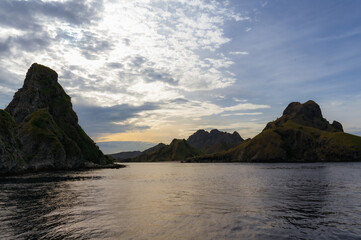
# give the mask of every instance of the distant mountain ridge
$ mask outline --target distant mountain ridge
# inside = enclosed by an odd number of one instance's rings
[[[227,150],[238,145],[244,141],[244,140],[236,131],[232,134],[214,129],[209,132],[202,129],[200,129],[189,137],[187,140],[188,143],[197,149],[205,153],[212,153]]]
[[[189,162],[289,162],[344,161],[361,161],[361,137],[349,134],[343,132],[343,127],[339,122],[335,121],[331,124],[322,116],[321,110],[318,104],[311,100],[305,103],[294,102],[289,104],[281,117],[274,121],[268,123],[263,131],[252,139],[236,147],[225,152],[200,156],[186,160]]]
[[[116,161],[128,162],[147,161],[177,161],[184,160],[180,156],[192,157],[207,153],[212,153],[227,150],[238,145],[244,141],[236,131],[232,134],[226,132],[222,132],[216,129],[214,129],[209,132],[203,130],[199,130],[193,134],[186,140],[180,140],[174,139],[170,145],[166,145],[162,143],[159,144],[142,152],[138,151],[124,152],[109,155],[116,159]]]
[[[194,148],[184,139],[173,139],[169,145],[165,145],[161,147],[155,151],[147,151],[136,157],[131,159],[125,159],[124,162],[149,162],[170,161],[181,161],[185,159],[190,157],[194,157],[200,155],[201,153],[200,151]]]
[[[160,143],[156,145],[143,151],[131,151],[121,152],[113,154],[107,154],[112,157],[117,161],[122,161],[128,159],[134,158],[139,156],[143,154],[150,153],[156,151],[166,145],[164,143]]]

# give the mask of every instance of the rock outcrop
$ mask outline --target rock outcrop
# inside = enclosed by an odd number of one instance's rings
[[[220,131],[216,129],[214,129],[209,132],[203,130],[199,130],[190,136],[186,141],[195,148],[205,153],[213,153],[222,151],[227,150],[241,144],[244,140],[236,131],[232,134],[225,132]]]
[[[89,165],[105,165],[111,162],[110,158],[104,155],[96,145],[78,124],[78,118],[72,107],[71,100],[57,81],[58,76],[56,72],[47,67],[34,63],[27,72],[23,87],[16,92],[12,101],[7,107],[5,111],[1,110],[1,121],[6,123],[0,127],[9,130],[0,132],[1,155],[0,164],[1,173],[8,173],[26,171],[49,169],[71,169],[78,168]]]
[[[323,162],[328,161],[361,161],[361,137],[355,136],[344,132],[341,124],[335,121],[331,125],[327,120],[323,118],[319,105],[313,101],[309,101],[303,104],[297,102],[289,104],[285,110],[282,117],[272,122],[268,123],[264,130],[254,138],[224,153],[217,153],[193,158],[187,161],[196,162],[312,162],[319,161]]]
[[[293,102],[289,104],[283,112],[283,116],[276,120],[267,124],[264,130],[266,130],[278,127],[285,123],[289,121],[305,126],[314,128],[325,131],[334,132],[343,132],[343,127],[339,122],[335,121],[331,124],[324,118],[323,118],[321,110],[318,104],[311,100],[310,100],[303,104],[297,102]]]
[[[118,161],[126,162],[167,161],[181,161],[187,158],[201,155],[201,154],[218,152],[227,150],[240,144],[244,141],[236,131],[232,134],[219,131],[215,129],[208,132],[204,130],[199,130],[193,134],[186,140],[180,140],[174,139],[169,146],[162,143],[159,144],[142,152],[138,151],[128,152],[123,152],[115,154],[109,155],[113,157]]]

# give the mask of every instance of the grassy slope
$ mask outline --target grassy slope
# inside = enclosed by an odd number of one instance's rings
[[[163,147],[156,151],[151,153],[142,154],[142,155],[132,159],[132,161],[137,162],[146,162],[167,161],[180,161],[190,157],[199,156],[200,152],[194,148],[185,140],[174,139],[170,145],[163,146]]]
[[[234,148],[224,152],[196,157],[190,161],[224,161],[228,162],[237,161],[248,162],[259,161],[263,162],[294,161],[354,161],[361,160],[361,137],[341,132],[332,132],[324,131],[311,127],[304,126],[293,121],[289,121],[273,129],[269,129],[262,132],[252,139]]]
[[[8,157],[12,160],[16,161],[16,163],[20,165],[24,165],[25,163],[21,156],[17,153],[16,153],[18,145],[16,138],[16,124],[14,120],[10,114],[6,111],[0,109],[0,140],[3,145],[4,149],[2,149],[2,155]]]
[[[37,65],[41,68],[40,72],[42,77],[39,77],[39,84],[41,88],[38,92],[42,95],[41,98],[48,100],[49,111],[56,123],[66,136],[62,138],[64,141],[64,147],[68,155],[77,154],[76,149],[80,149],[85,160],[97,163],[109,163],[112,161],[108,157],[103,155],[102,153],[92,140],[78,124],[78,119],[76,113],[73,111],[70,97],[65,92],[59,83],[53,80],[55,72],[49,68],[41,65]],[[27,90],[31,92],[31,89]],[[75,143],[76,147],[73,146]]]
[[[16,126],[15,121],[14,121],[9,113],[1,109],[0,110],[0,135],[6,137],[14,137],[15,132],[14,130]]]
[[[58,127],[50,113],[45,109],[39,109],[28,116],[20,126],[19,131],[25,134],[24,138],[28,141],[32,141],[28,144],[33,143],[34,148],[27,158],[28,161],[31,161],[40,151],[44,152],[48,152],[55,156],[61,156],[64,152],[69,156],[80,156],[80,150],[74,142],[69,138],[67,136],[62,129]],[[42,148],[44,144],[47,148]]]

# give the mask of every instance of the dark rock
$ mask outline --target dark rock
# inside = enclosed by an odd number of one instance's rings
[[[26,166],[20,151],[19,148],[19,143],[16,137],[17,131],[15,122],[11,115],[7,112],[3,110],[0,110],[0,176],[9,172],[15,172],[24,170]]]
[[[314,162],[319,161],[323,162],[328,161],[361,161],[361,137],[343,133],[343,129],[341,124],[335,121],[331,125],[327,120],[323,118],[319,107],[314,101],[309,101],[303,104],[297,102],[289,104],[285,110],[283,116],[272,122],[268,123],[266,127],[262,132],[252,139],[245,142],[237,147],[225,152],[196,157],[186,161],[195,162]]]
[[[333,128],[340,132],[344,132],[343,129],[343,128],[342,124],[337,121],[333,121],[332,126]]]
[[[222,132],[216,129],[214,129],[209,132],[203,130],[199,130],[190,136],[187,140],[190,145],[204,153],[212,153],[227,150],[238,145],[244,141],[243,139],[236,131],[232,134],[226,132]]]
[[[283,112],[283,116],[272,122],[269,122],[263,130],[266,130],[281,126],[281,125],[286,123],[290,120],[294,122],[302,125],[316,128],[321,130],[333,132],[343,132],[341,124],[337,125],[330,124],[327,120],[323,118],[321,110],[318,104],[311,100],[310,100],[303,104],[297,102],[293,102],[289,104]]]
[[[7,142],[15,141],[14,148],[23,161],[25,170],[60,169],[69,169],[78,168],[89,162],[100,165],[104,165],[111,162],[109,158],[104,155],[78,124],[78,118],[72,107],[71,100],[57,81],[58,74],[51,69],[41,65],[34,63],[28,71],[22,88],[18,90],[10,104],[5,109],[9,114],[13,120],[13,140],[7,140]],[[3,157],[9,161],[10,157]],[[2,134],[2,139],[6,136]]]
[[[143,151],[133,151],[121,152],[113,154],[109,154],[109,156],[113,157],[116,161],[123,161],[129,159],[135,158],[143,154],[150,153],[154,152],[166,145],[162,143],[157,144],[157,145]]]
[[[191,146],[186,140],[175,139],[168,145],[162,146],[162,147],[155,151],[147,153],[143,153],[143,154],[135,158],[131,159],[127,159],[126,161],[133,162],[147,162],[170,161],[181,161],[185,159],[190,157],[194,157],[200,155],[200,152],[196,149]]]
[[[160,143],[155,146],[150,148],[143,151],[142,153],[151,153],[156,151],[160,149],[165,146],[167,145],[163,143]]]
[[[142,154],[142,152],[140,151],[128,151],[124,152],[121,152],[112,154],[108,154],[108,156],[110,156],[114,158],[116,162],[117,161],[121,161],[125,159],[135,158],[136,157]]]

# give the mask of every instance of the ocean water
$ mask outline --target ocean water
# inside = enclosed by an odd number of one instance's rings
[[[361,163],[262,164],[230,163],[209,164],[153,163],[129,163],[128,168],[72,172],[45,173],[0,179],[0,239],[155,239],[159,240],[166,239],[296,239],[361,239]]]

